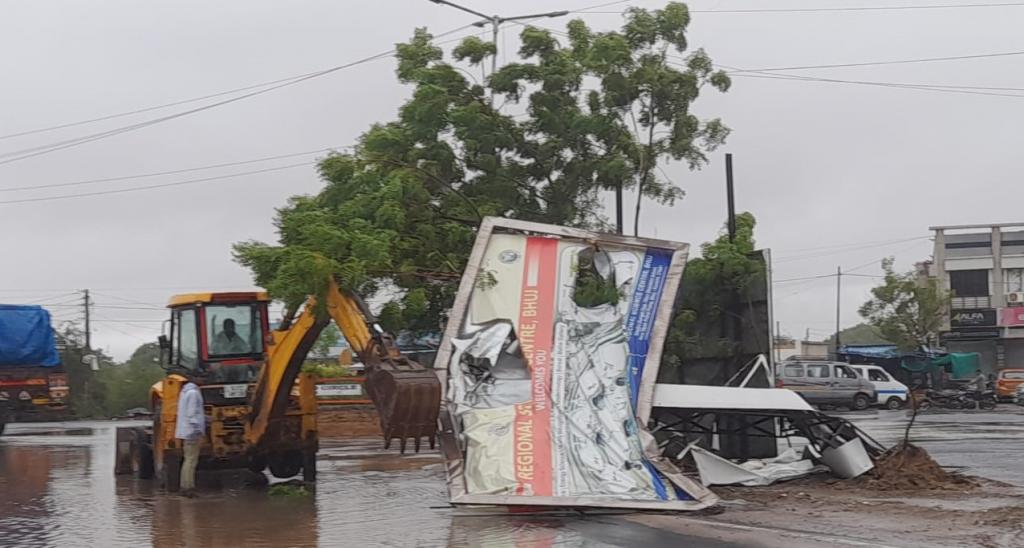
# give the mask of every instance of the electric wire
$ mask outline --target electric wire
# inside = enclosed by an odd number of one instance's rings
[[[199,171],[244,165],[274,160],[291,158],[335,150],[343,149],[348,147],[338,147],[336,148],[324,148],[302,152],[257,158],[248,160],[207,165],[189,168],[112,177],[76,181],[72,182],[32,185],[18,187],[0,188],[0,192],[21,191],[96,184],[108,182],[114,182]]]
[[[96,196],[101,196],[150,190],[154,189],[174,187],[228,179],[251,175],[273,172],[315,165],[315,161],[300,163],[244,172],[208,177],[128,188],[52,196],[0,201],[0,204],[13,204],[62,200]]]
[[[397,50],[392,49],[351,62],[311,73],[277,81],[279,83],[240,95],[191,109],[98,133],[58,142],[0,154],[0,165],[6,164],[95,141],[187,116],[264,94],[376,60],[391,56]],[[442,33],[436,37],[446,36],[466,29],[474,25],[469,24]]]
[[[814,8],[761,8],[739,9],[713,9],[709,10],[691,9],[688,13],[717,14],[742,14],[765,13],[808,13],[831,12],[900,11],[925,10],[958,9],[983,8],[1014,7],[1024,6],[1024,2],[1002,2],[1000,3],[981,3],[947,4],[870,6],[858,6]],[[605,11],[579,10],[578,13],[593,14],[621,14],[621,11]]]

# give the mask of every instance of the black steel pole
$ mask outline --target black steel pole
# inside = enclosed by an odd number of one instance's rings
[[[837,269],[837,284],[836,307],[836,319],[835,344],[835,349],[836,357],[838,360],[838,350],[841,344],[840,337],[840,315],[841,277],[842,279],[841,265]]]
[[[620,235],[624,234],[623,217],[623,192],[622,183],[620,182],[616,188],[616,193],[615,197],[616,201],[616,233]]]
[[[732,161],[732,153],[725,153],[726,173],[728,212],[728,231],[730,242],[735,241],[736,231],[735,205],[734,198],[733,174]]]

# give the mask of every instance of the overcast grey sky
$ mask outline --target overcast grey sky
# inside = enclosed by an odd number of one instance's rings
[[[0,140],[0,302],[51,303],[58,319],[79,319],[72,291],[92,287],[96,303],[95,342],[121,358],[157,334],[167,296],[188,289],[228,290],[252,287],[248,273],[231,261],[230,244],[245,239],[273,240],[273,212],[292,194],[314,192],[321,187],[310,166],[139,192],[5,204],[1,202],[144,186],[312,162],[314,155],[151,178],[22,191],[6,189],[182,169],[349,145],[373,122],[391,119],[409,90],[395,82],[393,59],[383,59],[211,110],[87,144],[13,162],[5,154],[88,135],[211,103],[216,99],[56,131]],[[879,258],[895,254],[901,268],[930,256],[928,225],[1020,221],[1019,124],[1023,98],[888,87],[736,76],[730,93],[702,96],[696,108],[703,117],[721,116],[735,132],[702,173],[671,165],[665,171],[688,192],[674,208],[646,207],[642,233],[699,244],[715,236],[725,216],[723,152],[734,153],[738,208],[757,215],[759,244],[774,250],[776,280],[830,274],[839,266],[877,275]],[[474,17],[423,0],[355,1],[104,1],[39,0],[5,3],[0,25],[0,136],[173,102],[327,68],[384,52],[424,25],[436,34],[474,22]],[[718,64],[745,69],[934,58],[1024,50],[1024,5],[983,8],[763,13],[694,13],[689,43],[706,49]],[[789,71],[781,74],[848,80],[1024,88],[1023,55],[953,61]],[[776,314],[784,333],[826,335],[834,324],[835,278],[777,283]],[[693,11],[842,6],[936,5],[954,0],[801,1],[703,0],[689,3]],[[527,1],[462,0],[481,11],[509,14],[593,6],[598,0]],[[842,324],[857,323],[856,310],[876,278],[844,278]],[[616,13],[578,14],[596,29],[611,28],[622,22]],[[598,11],[663,6],[660,0],[635,0]],[[501,41],[510,49],[520,28],[512,24]],[[562,29],[567,20],[540,22]],[[1024,96],[1024,91],[989,91]]]

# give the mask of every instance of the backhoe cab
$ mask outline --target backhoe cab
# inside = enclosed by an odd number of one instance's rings
[[[379,328],[365,304],[355,296],[341,291],[332,280],[322,308],[311,298],[300,313],[290,312],[272,332],[268,320],[269,297],[263,292],[203,293],[180,295],[170,299],[170,328],[160,338],[162,364],[169,374],[151,388],[153,428],[118,428],[115,473],[157,478],[168,490],[177,491],[183,446],[175,437],[178,394],[189,378],[199,384],[204,400],[208,429],[201,446],[200,469],[247,468],[258,473],[268,468],[275,477],[286,478],[302,472],[305,481],[315,480],[317,441],[315,382],[310,375],[301,373],[303,361],[324,327],[333,319],[366,368],[366,388],[379,414],[386,448],[398,438],[403,452],[410,437],[418,451],[423,436],[434,446],[440,399],[440,382],[432,370],[406,358],[397,349],[391,336]]]

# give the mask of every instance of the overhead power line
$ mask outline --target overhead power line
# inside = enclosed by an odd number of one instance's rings
[[[855,67],[893,65],[938,62],[1018,56],[1024,55],[1024,51],[1012,51],[962,55],[952,56],[875,61],[830,64],[808,65],[773,67],[750,69],[734,68],[726,72],[732,73],[749,72],[772,72],[817,69],[844,68]]]
[[[182,105],[255,89],[293,80],[317,73],[311,72],[275,80],[191,98],[153,106],[78,121],[2,135],[0,135],[0,140],[3,140],[75,127],[92,123],[100,122]]]
[[[121,189],[89,192],[83,193],[0,201],[0,204],[10,204],[51,201],[96,196],[117,194],[180,186],[227,179],[264,173],[279,171],[301,167],[315,165],[314,161],[301,163],[231,174],[180,181]]]
[[[5,188],[0,188],[0,192],[20,191],[96,184],[168,175],[250,164],[274,160],[291,158],[345,148],[347,147],[337,147],[335,148],[325,148],[303,152],[265,157],[242,161],[223,163],[166,171],[86,180],[71,182],[47,184]]]
[[[335,67],[301,78],[249,93],[188,110],[130,125],[78,138],[8,153],[0,155],[0,165],[6,164],[73,147],[148,127],[165,122],[198,113],[260,95],[348,68],[390,55],[391,51],[365,58],[358,61]]]
[[[842,246],[838,246],[832,249],[821,249],[817,251],[800,254],[785,256],[781,256],[776,259],[773,259],[773,263],[783,263],[823,257],[839,254],[843,254],[868,249],[887,247],[891,245],[907,242],[929,239],[931,236],[922,236],[920,237],[908,238],[879,242],[875,242]]]
[[[1004,2],[1000,3],[976,3],[954,4],[904,5],[828,7],[816,8],[761,8],[739,9],[689,10],[690,13],[718,14],[782,13],[848,12],[877,11],[899,11],[922,10],[982,8],[1013,7],[1024,6],[1024,2]],[[595,11],[583,9],[578,13],[593,14],[621,14],[621,11]]]
[[[831,64],[823,65],[809,65],[747,69],[715,64],[730,74],[740,77],[770,79],[816,81],[820,82],[889,87],[961,94],[993,96],[1018,97],[1022,95],[1007,93],[997,93],[1001,91],[1020,91],[1024,92],[1024,88],[985,86],[969,86],[942,84],[919,84],[836,79],[808,76],[774,74],[774,72],[795,70],[873,66],[936,62],[1014,56],[1024,55],[1024,51],[1011,51],[990,53],[941,57]],[[681,62],[670,62],[668,63],[685,68],[686,57],[668,55],[668,57]],[[546,27],[538,27],[558,35],[568,37],[567,33]]]
[[[191,109],[98,133],[58,142],[0,154],[0,165],[6,164],[103,139],[205,111],[257,96],[346,69],[390,56],[396,51],[392,49],[356,61],[299,76],[276,80],[276,84],[265,88],[261,85],[249,86],[248,89],[263,87],[254,91]],[[446,36],[473,26],[471,23],[442,33],[436,37]],[[129,112],[106,117],[107,119],[131,114]],[[89,121],[74,122],[72,125],[81,125]],[[179,104],[198,101],[198,99],[179,102]],[[164,107],[159,105],[145,110],[152,110]],[[55,127],[31,131],[38,132],[56,128]],[[215,96],[228,94],[232,92],[221,92]]]
[[[1005,93],[989,91],[984,91],[982,87],[965,86],[961,88],[944,85],[918,84],[854,80],[790,75],[758,74],[736,74],[737,77],[758,79],[795,81],[868,86],[944,93],[1015,98],[1024,97],[1024,94],[1014,93]]]
[[[855,80],[784,74],[778,74],[771,72],[765,72],[759,69],[743,69],[717,64],[735,77],[829,83],[838,84],[860,85],[893,88],[972,95],[1008,97],[1024,97],[1022,94],[1010,93],[1002,93],[988,90],[1024,91],[1024,88],[938,84],[907,83]],[[685,68],[684,64],[677,62],[669,61],[669,64]],[[683,60],[680,56],[676,58]]]

